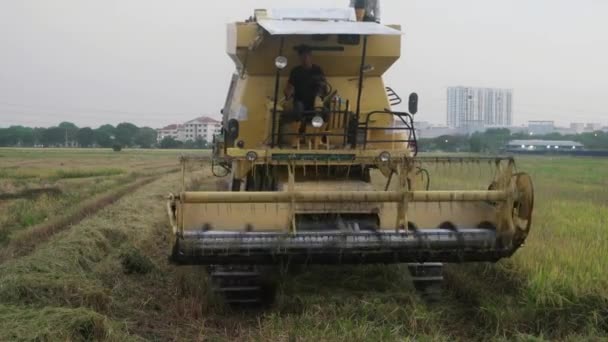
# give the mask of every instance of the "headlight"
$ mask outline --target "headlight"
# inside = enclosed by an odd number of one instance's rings
[[[256,152],[252,151],[251,151],[246,154],[246,156],[247,160],[251,162],[255,162],[258,158],[258,154]]]
[[[280,56],[275,59],[275,65],[277,69],[282,70],[286,68],[288,64],[288,60],[287,58],[283,56]]]
[[[381,162],[385,162],[385,163],[390,161],[391,159],[391,154],[388,152],[382,152],[379,157],[379,159]]]
[[[316,128],[320,128],[324,125],[324,121],[322,117],[320,116],[315,116],[312,120],[312,126]]]

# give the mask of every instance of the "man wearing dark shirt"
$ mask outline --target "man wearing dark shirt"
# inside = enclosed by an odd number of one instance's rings
[[[319,66],[312,63],[312,50],[306,46],[302,46],[298,48],[301,64],[293,68],[290,74],[289,80],[284,92],[287,100],[293,98],[293,111],[289,112],[283,113],[280,119],[280,126],[279,130],[282,131],[283,125],[292,122],[300,122],[298,132],[301,136],[306,133],[306,125],[315,113],[309,113],[315,110],[315,100],[325,89],[325,76],[322,70]],[[283,136],[279,132],[279,144],[283,144]]]
[[[312,63],[312,52],[309,47],[303,46],[298,50],[301,61],[300,65],[293,68],[290,74],[288,84],[285,90],[285,96],[290,99],[293,95],[294,103],[294,109],[297,111],[310,111],[314,110],[315,100],[322,90],[325,81],[325,77],[323,71],[319,66]]]

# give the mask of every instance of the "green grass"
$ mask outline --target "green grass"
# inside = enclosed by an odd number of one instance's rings
[[[446,290],[441,303],[427,304],[420,300],[412,287],[406,266],[398,265],[385,266],[311,267],[280,274],[277,300],[274,306],[262,312],[234,312],[217,306],[209,292],[204,269],[199,267],[177,268],[166,261],[170,246],[163,196],[179,187],[179,175],[167,176],[50,239],[27,256],[9,260],[0,266],[0,323],[0,340],[120,340],[139,337],[147,340],[372,341],[448,341],[459,340],[556,341],[608,340],[608,177],[608,159],[564,158],[519,158],[517,169],[531,173],[535,183],[536,201],[533,229],[526,245],[511,259],[496,264],[448,265],[446,272]],[[460,166],[446,164],[446,168],[430,169],[434,187],[469,187],[485,189],[492,174],[486,165]],[[198,184],[201,189],[213,189],[215,179],[206,179]],[[89,178],[62,181],[83,183],[91,185]],[[147,156],[129,163],[143,165],[149,160]],[[110,168],[115,161],[109,159],[101,168]]]
[[[38,174],[35,173],[22,170],[3,168],[5,169],[0,169],[0,179],[5,179],[26,180],[31,179],[38,178]]]

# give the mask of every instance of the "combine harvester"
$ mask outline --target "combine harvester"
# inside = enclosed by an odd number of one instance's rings
[[[442,263],[493,262],[510,256],[522,246],[530,230],[533,205],[533,190],[530,176],[516,172],[513,158],[495,158],[419,157],[414,120],[418,105],[418,95],[409,96],[409,112],[393,111],[402,100],[392,89],[385,86],[382,76],[400,58],[402,33],[399,27],[364,21],[351,8],[320,10],[257,10],[249,20],[228,25],[228,53],[236,65],[223,113],[223,130],[214,143],[213,168],[230,183],[220,192],[182,191],[171,196],[168,207],[175,240],[171,260],[178,265],[208,265],[217,287],[229,303],[252,303],[262,300],[259,270],[262,266],[296,264],[367,264],[407,263],[417,289],[428,295],[434,294],[442,279]],[[299,64],[301,50],[312,51],[314,62],[324,70],[315,107],[306,111],[294,106],[292,100],[283,97],[291,68]],[[455,191],[431,188],[431,169],[450,168],[456,165],[490,165],[492,173],[482,189]],[[185,155],[181,160],[184,174],[191,164],[205,158]]]

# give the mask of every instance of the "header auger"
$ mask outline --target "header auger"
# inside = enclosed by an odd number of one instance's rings
[[[223,111],[224,132],[214,142],[213,164],[217,174],[228,179],[222,192],[194,192],[184,188],[170,198],[169,211],[175,239],[172,260],[179,264],[222,265],[226,267],[287,264],[410,263],[414,279],[440,279],[440,263],[494,261],[511,256],[524,242],[530,229],[533,206],[532,180],[525,174],[517,172],[512,158],[417,157],[417,139],[413,119],[418,110],[418,95],[410,95],[408,112],[393,111],[392,107],[403,100],[384,84],[382,76],[401,55],[401,32],[399,27],[357,20],[353,9],[309,11],[257,10],[252,20],[228,25],[228,53],[237,66]],[[468,190],[445,190],[432,183],[429,166],[440,168],[446,165],[490,165],[493,171],[483,186]],[[314,99],[308,103],[297,90],[303,78],[314,91]],[[299,59],[302,63],[296,77],[286,69]],[[283,98],[283,89],[296,88],[295,98]],[[185,156],[181,161],[184,168],[201,157]],[[306,78],[313,57],[316,77]]]

